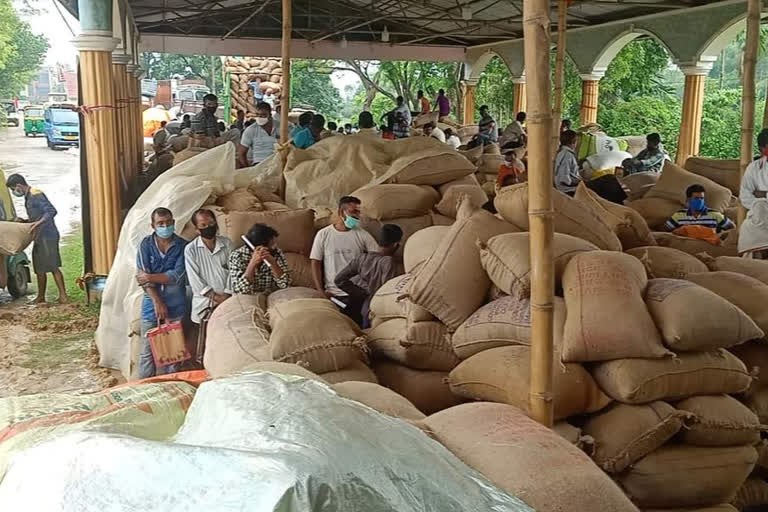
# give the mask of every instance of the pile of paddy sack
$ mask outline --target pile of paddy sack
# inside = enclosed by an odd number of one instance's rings
[[[225,70],[230,76],[230,95],[234,108],[255,115],[254,86],[258,88],[261,94],[265,94],[270,90],[274,97],[274,106],[277,107],[280,103],[280,95],[282,88],[282,74],[281,59],[277,58],[243,57],[228,57],[225,62]]]

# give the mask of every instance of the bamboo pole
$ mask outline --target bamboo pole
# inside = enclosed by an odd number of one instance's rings
[[[280,142],[284,144],[288,142],[288,115],[290,110],[291,62],[290,58],[292,29],[292,4],[291,0],[282,0],[282,31],[281,52],[282,84],[281,93]]]
[[[476,92],[477,84],[466,83],[465,89],[463,111],[463,125],[470,125],[475,124],[474,116],[476,101]]]
[[[127,159],[128,159],[129,147],[126,141],[127,137],[126,132],[129,127],[125,122],[126,105],[124,101],[127,95],[125,90],[126,86],[125,65],[112,63],[113,84],[116,110],[115,115],[115,122],[116,144],[115,151],[117,159],[117,168],[119,176],[127,183],[128,166]]]
[[[562,113],[564,82],[564,74],[567,20],[567,0],[558,0],[558,36],[554,80],[554,97],[552,147],[554,152],[559,146],[560,125],[562,118]]]
[[[692,73],[685,75],[685,81],[682,110],[681,122],[676,159],[676,164],[683,166],[688,157],[698,154],[699,150],[705,86],[705,75]]]
[[[740,163],[740,183],[747,166],[751,163],[753,156],[754,122],[755,118],[755,78],[760,29],[760,20],[761,0],[747,0],[747,17],[746,40],[744,50],[742,84],[742,117]],[[746,212],[744,208],[740,206],[739,215],[739,224],[743,222]]]
[[[513,114],[515,117],[517,113],[521,112],[525,112],[527,108],[526,101],[527,94],[526,91],[526,85],[525,78],[520,78],[513,81],[514,106],[514,110]]]
[[[531,313],[532,331],[530,366],[530,412],[533,419],[550,428],[553,422],[553,323],[554,277],[553,251],[554,215],[552,203],[553,186],[551,150],[552,113],[550,95],[550,25],[548,0],[526,0],[523,4],[523,16],[525,64],[527,79],[527,123],[529,139],[528,148],[528,178],[530,239],[530,257],[532,264]]]

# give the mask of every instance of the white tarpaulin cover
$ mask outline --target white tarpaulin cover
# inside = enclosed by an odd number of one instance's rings
[[[36,446],[15,457],[0,487],[0,510],[28,510],[38,512],[186,512],[190,511],[327,512],[468,512],[532,512],[522,501],[500,490],[419,429],[403,421],[379,413],[359,403],[339,397],[327,385],[311,380],[265,373],[247,373],[201,384],[181,429],[172,442],[145,441],[134,437],[97,433],[76,433]]]

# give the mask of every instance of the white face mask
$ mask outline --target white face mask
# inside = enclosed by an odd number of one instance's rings
[[[258,126],[263,126],[267,124],[268,123],[270,119],[267,117],[256,117],[255,120],[256,124],[260,125]]]

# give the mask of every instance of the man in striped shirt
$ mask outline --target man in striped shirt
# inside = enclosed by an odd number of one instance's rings
[[[693,184],[686,191],[686,195],[688,208],[679,210],[667,221],[666,226],[669,231],[673,231],[685,226],[702,226],[710,228],[716,233],[734,228],[734,223],[722,213],[716,210],[707,209],[705,198],[705,190],[703,186],[698,184]]]

